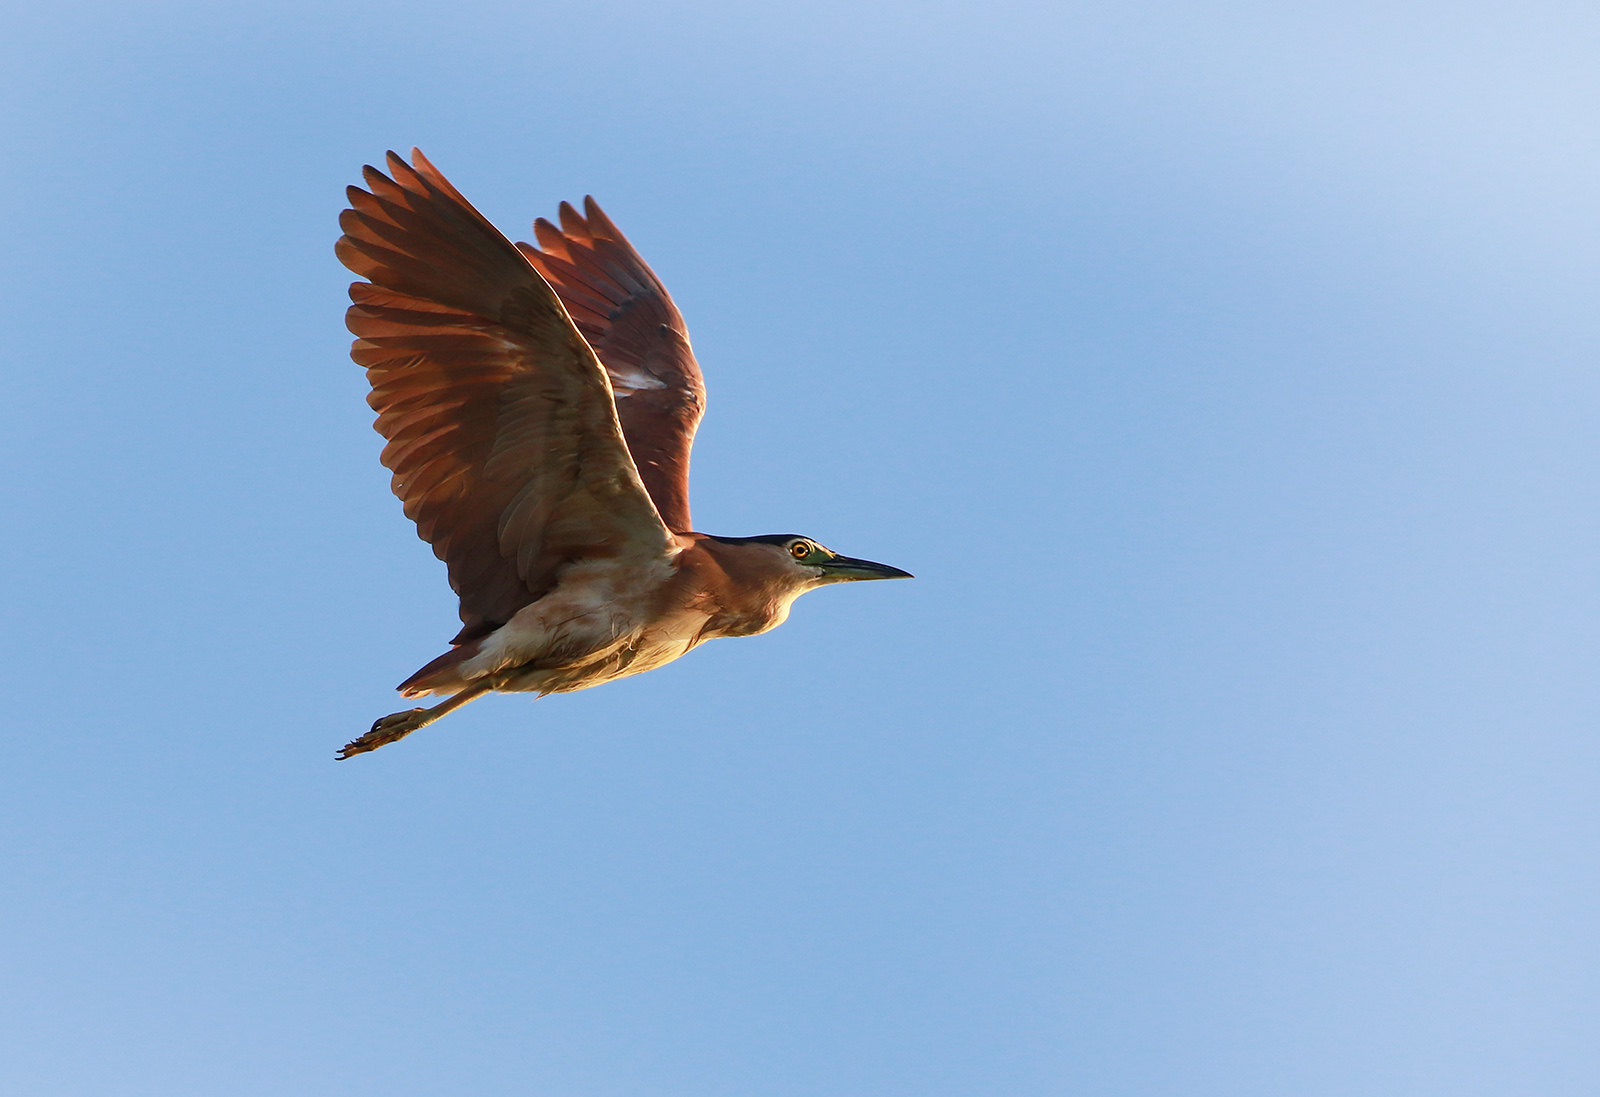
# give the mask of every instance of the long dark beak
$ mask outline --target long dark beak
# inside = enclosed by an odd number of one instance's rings
[[[836,556],[832,559],[822,563],[825,580],[836,581],[875,580],[881,579],[912,578],[911,573],[888,565],[865,560],[840,556]]]

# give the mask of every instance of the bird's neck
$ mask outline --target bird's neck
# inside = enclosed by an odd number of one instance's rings
[[[710,617],[704,632],[705,638],[754,635],[775,628],[786,619],[793,601],[807,587],[796,582],[793,574],[781,559],[775,560],[768,546],[732,544],[695,534],[695,545],[683,554],[681,565],[694,571],[690,582],[700,590]]]

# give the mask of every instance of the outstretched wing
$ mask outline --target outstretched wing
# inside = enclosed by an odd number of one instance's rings
[[[685,533],[691,529],[688,483],[691,446],[705,407],[705,388],[681,315],[658,278],[592,198],[585,197],[585,216],[563,201],[559,209],[560,229],[541,217],[534,226],[540,248],[518,243],[520,250],[556,290],[571,317],[609,372],[621,426],[639,473],[663,520],[670,529]]]
[[[350,186],[336,253],[348,268],[369,281],[352,284],[347,326],[356,337],[351,357],[368,371],[377,430],[388,440],[381,459],[393,473],[392,489],[448,571],[464,623],[457,644],[486,634],[553,587],[562,566],[579,559],[666,551],[670,537],[642,483],[622,434],[606,372],[541,274],[414,148],[413,167],[389,152],[389,177],[369,166],[363,172],[369,191]]]

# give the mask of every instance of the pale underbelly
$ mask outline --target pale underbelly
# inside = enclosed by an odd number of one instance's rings
[[[554,693],[581,690],[655,669],[675,660],[696,646],[694,637],[671,636],[637,641],[558,666],[529,665],[503,670],[497,676],[496,689],[500,691]]]

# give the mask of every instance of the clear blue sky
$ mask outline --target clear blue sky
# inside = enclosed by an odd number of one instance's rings
[[[8,427],[0,433],[5,717],[0,739],[0,1092],[38,1097],[478,1097],[1175,1097],[1590,1097],[1600,1083],[1600,372],[1600,20],[1592,3],[1238,3],[390,4],[12,4],[0,44],[0,354]],[[362,164],[416,144],[514,238],[559,201],[594,193],[665,279],[686,315],[712,394],[695,461],[695,516],[709,533],[800,532],[919,577],[810,594],[772,635],[709,645],[663,671],[566,698],[490,698],[381,753],[335,764],[334,750],[398,703],[391,686],[441,650],[456,626],[443,570],[398,511],[347,346],[335,218]]]

